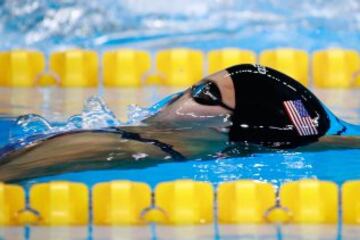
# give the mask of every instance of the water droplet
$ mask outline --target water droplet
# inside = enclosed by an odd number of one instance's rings
[[[137,154],[133,154],[132,157],[136,160],[142,159],[147,157],[149,155],[145,153],[135,153]]]
[[[93,96],[89,98],[88,98],[85,102],[83,110],[81,114],[81,125],[83,129],[98,129],[108,127],[115,127],[120,125],[120,123],[116,118],[116,117],[113,112],[109,109],[101,98],[97,96]]]
[[[147,108],[143,108],[135,104],[132,104],[128,106],[128,113],[127,111],[128,120],[127,124],[132,124],[132,125],[136,124],[140,122],[146,118],[152,115],[152,112]]]

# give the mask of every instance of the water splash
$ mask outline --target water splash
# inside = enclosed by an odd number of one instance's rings
[[[0,46],[4,49],[18,47],[38,48],[48,53],[59,48],[70,47],[94,48],[102,50],[109,46],[122,45],[152,49],[177,46],[201,48],[205,50],[217,47],[232,46],[246,47],[257,51],[276,46],[295,47],[310,50],[334,46],[359,49],[360,9],[360,2],[356,0],[342,0],[340,5],[334,0],[305,0],[301,1],[293,0],[284,1],[280,0],[265,1],[261,0],[250,1],[218,0],[195,0],[189,1],[173,0],[171,5],[165,0],[150,1],[144,0],[133,1],[129,0],[118,1],[106,0],[68,0],[64,1],[54,0],[24,0],[20,1],[8,0],[0,0]]]
[[[140,123],[145,119],[153,115],[175,98],[179,97],[184,93],[182,92],[179,92],[172,94],[164,98],[158,102],[151,106],[146,108],[141,107],[135,104],[133,104],[129,105],[127,114],[128,120],[127,124],[130,125],[135,125]]]
[[[81,123],[81,128],[86,129],[95,129],[109,127],[116,127],[120,125],[120,121],[116,118],[115,114],[109,109],[105,103],[99,96],[94,96],[87,99],[84,105],[83,112],[82,110],[81,116],[77,116],[75,119],[76,124],[79,120]],[[74,119],[74,115],[72,118]]]
[[[11,140],[23,140],[30,136],[45,133],[51,131],[53,127],[51,125],[46,119],[39,115],[33,114],[29,114],[27,115],[19,116],[16,122],[16,128],[14,128],[12,132],[11,130],[10,136]]]
[[[24,142],[31,137],[38,135],[45,135],[54,133],[67,132],[77,130],[81,130],[102,129],[106,128],[140,124],[143,120],[149,117],[161,109],[169,101],[179,94],[179,93],[169,96],[150,107],[146,108],[141,107],[134,104],[129,105],[127,114],[128,120],[127,122],[120,122],[110,108],[106,104],[102,98],[98,96],[90,96],[84,103],[83,110],[78,114],[71,116],[64,122],[50,122],[45,118],[39,115],[31,114],[20,116],[16,121],[16,126],[12,130],[11,129],[9,143],[18,142]]]
[[[103,99],[97,96],[92,96],[85,101],[83,109],[81,113],[77,115],[71,116],[66,122],[62,123],[51,123],[45,118],[39,115],[33,114],[24,115],[19,117],[16,122],[16,126],[11,133],[11,141],[23,141],[28,138],[35,135],[49,134],[53,133],[70,131],[84,129],[100,129],[110,127],[115,127],[123,125],[116,117],[114,113],[108,108]]]
[[[147,118],[153,114],[153,112],[151,108],[144,108],[139,106],[135,104],[132,104],[128,106],[128,109],[127,114],[128,120],[127,124],[130,125],[134,125],[138,124],[143,120]]]

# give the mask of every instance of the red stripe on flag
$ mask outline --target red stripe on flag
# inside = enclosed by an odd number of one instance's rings
[[[292,101],[291,101],[289,102],[288,103],[288,104],[295,120],[296,127],[298,127],[305,136],[308,135],[309,135],[309,133],[308,129],[304,128],[303,125],[304,127],[304,122],[302,120],[300,115],[299,114]]]
[[[313,121],[310,116],[304,117],[301,116],[293,101],[284,101],[283,103],[288,114],[292,122],[300,135],[303,136],[314,135],[318,134],[318,132],[315,125],[314,125]]]
[[[283,102],[283,103],[288,114],[291,120],[294,125],[300,136],[305,135],[305,134],[302,130],[302,129],[298,127],[298,124],[296,119],[294,115],[293,114],[292,109],[289,103],[287,102],[289,101],[287,101]]]

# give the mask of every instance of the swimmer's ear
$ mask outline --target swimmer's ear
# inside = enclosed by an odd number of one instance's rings
[[[300,146],[316,141],[328,131],[330,125],[330,121],[326,111],[320,101],[306,88],[292,78],[273,69],[257,65],[244,64],[231,67],[227,69],[229,76],[233,80],[235,91],[236,104],[234,113],[232,117],[233,124],[229,134],[230,141],[246,141],[252,143],[264,145],[271,147],[283,148]]]

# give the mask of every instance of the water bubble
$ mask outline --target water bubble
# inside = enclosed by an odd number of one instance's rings
[[[128,106],[128,113],[127,111],[128,120],[127,124],[132,124],[132,125],[136,124],[140,122],[146,118],[152,115],[152,112],[147,108],[143,108],[135,104],[132,104]]]
[[[52,130],[52,126],[51,125],[46,119],[39,115],[33,114],[29,114],[27,115],[19,116],[16,121],[16,127],[11,131],[10,136],[10,141],[15,141],[19,139],[24,139],[30,136],[43,133],[48,132]]]
[[[108,127],[115,127],[120,125],[120,123],[116,118],[116,117],[113,112],[109,109],[101,98],[97,96],[92,96],[86,100],[83,110],[81,114],[82,124],[81,124],[83,129],[96,129]]]
[[[67,120],[67,126],[70,128],[72,128],[77,129],[75,128],[81,129],[82,127],[82,119],[81,115],[74,115]]]
[[[39,115],[33,114],[27,114],[29,115],[25,115],[18,117],[17,122],[16,120],[17,125],[21,126],[24,130],[29,130],[27,131],[39,129],[40,130],[44,129],[48,130],[51,129],[51,125],[50,124],[46,119]]]
[[[149,155],[145,153],[135,153],[137,154],[133,154],[132,157],[136,160],[142,159],[147,157]]]

